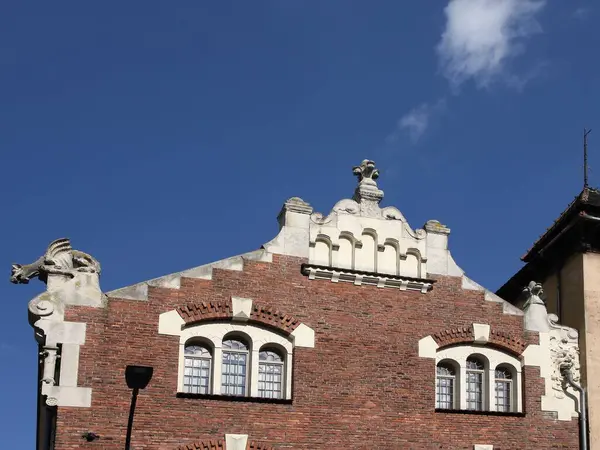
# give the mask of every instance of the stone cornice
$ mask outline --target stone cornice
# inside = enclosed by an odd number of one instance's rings
[[[394,288],[402,290],[411,290],[426,293],[432,289],[436,280],[405,277],[386,274],[381,274],[356,270],[323,266],[311,264],[303,264],[301,267],[302,274],[308,276],[309,279],[322,279],[329,280],[333,282],[350,282],[356,285],[370,285],[382,288]]]

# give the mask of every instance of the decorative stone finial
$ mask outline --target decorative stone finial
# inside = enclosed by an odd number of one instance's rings
[[[47,283],[48,275],[62,275],[70,278],[74,278],[77,272],[83,272],[100,274],[101,268],[99,262],[89,254],[76,250],[72,249],[69,239],[65,238],[54,240],[49,246],[45,254],[32,263],[24,265],[18,264],[12,264],[10,281],[15,284],[26,284],[33,278],[38,278],[41,282]]]
[[[383,198],[384,192],[378,188],[375,180],[379,177],[379,171],[375,166],[375,162],[371,160],[363,160],[362,164],[353,168],[353,172],[359,179],[359,183],[354,193],[353,200],[358,203],[361,215],[375,217],[380,214],[378,205]]]
[[[376,180],[379,176],[379,171],[375,166],[375,162],[371,160],[363,160],[361,164],[353,168],[353,174],[358,176],[360,183],[376,184],[374,180]]]
[[[544,332],[549,331],[548,315],[545,303],[542,298],[544,294],[543,289],[541,284],[534,281],[531,281],[527,287],[523,289],[523,294],[527,297],[523,307],[525,314],[524,320],[525,322],[525,329],[533,331]]]

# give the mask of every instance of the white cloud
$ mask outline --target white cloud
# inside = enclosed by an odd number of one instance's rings
[[[509,59],[524,51],[524,39],[541,31],[541,27],[535,18],[545,6],[547,0],[450,0],[445,9],[446,25],[437,49],[442,71],[454,87],[470,79],[474,80],[478,86],[483,87],[500,78],[506,76],[506,64]]]
[[[401,131],[407,132],[412,142],[417,142],[427,129],[434,115],[442,111],[445,106],[445,99],[441,99],[432,104],[424,103],[413,109],[406,114],[398,121],[396,130],[388,137],[387,142],[395,142],[398,138]]]

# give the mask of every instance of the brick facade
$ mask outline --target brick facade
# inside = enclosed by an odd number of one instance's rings
[[[540,409],[545,387],[538,368],[526,366],[523,371],[523,414],[435,412],[435,360],[418,357],[418,340],[430,334],[440,346],[472,341],[472,323],[490,324],[490,344],[518,356],[528,344],[537,344],[537,333],[524,332],[522,316],[504,314],[502,304],[485,300],[483,291],[463,290],[460,277],[436,276],[432,291],[425,293],[308,279],[299,269],[306,259],[273,254],[273,262],[245,261],[243,271],[213,269],[212,279],[182,278],[180,289],[149,287],[147,301],[110,298],[106,308],[68,306],[64,320],[87,323],[86,343],[81,347],[78,385],[93,388],[91,408],[58,407],[56,449],[116,449],[123,448],[131,394],[124,382],[124,369],[128,363],[154,366],[154,378],[138,398],[132,441],[132,449],[223,449],[225,433],[248,434],[250,449],[441,449],[452,450],[473,449],[474,444],[492,444],[495,450],[578,448],[577,420],[560,421]],[[183,398],[177,395],[179,337],[158,334],[158,315],[176,309],[186,322],[230,320],[232,296],[254,299],[251,320],[288,334],[301,322],[316,330],[315,347],[294,349],[293,400],[270,402],[212,396],[208,398]],[[100,435],[100,439],[88,443],[81,437],[87,430]]]

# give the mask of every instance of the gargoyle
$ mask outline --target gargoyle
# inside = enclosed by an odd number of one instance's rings
[[[101,273],[101,268],[99,262],[90,255],[72,248],[69,239],[65,238],[61,238],[54,241],[49,245],[46,253],[33,263],[25,265],[17,264],[12,265],[10,281],[16,284],[26,284],[32,279],[37,277],[41,281],[46,283],[49,274],[53,274],[67,276],[73,278],[76,272]]]

